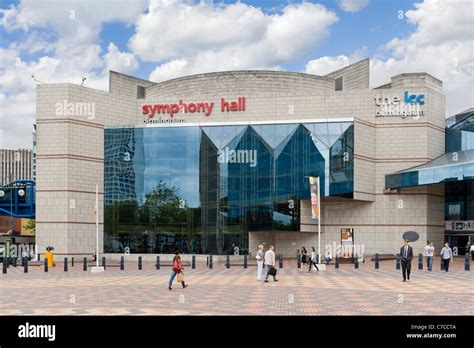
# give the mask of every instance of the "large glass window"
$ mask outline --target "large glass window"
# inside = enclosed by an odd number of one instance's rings
[[[105,251],[110,252],[123,252],[129,247],[130,252],[151,253],[172,253],[176,248],[186,253],[203,253],[222,254],[233,253],[235,246],[241,253],[248,253],[248,231],[298,231],[300,227],[300,199],[310,199],[308,176],[320,176],[322,195],[353,197],[353,124],[345,123],[276,124],[239,126],[189,126],[130,128],[111,128],[105,130]]]

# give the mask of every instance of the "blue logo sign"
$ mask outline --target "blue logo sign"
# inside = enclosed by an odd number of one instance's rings
[[[425,104],[425,100],[424,102],[425,95],[423,94],[417,95],[415,94],[409,95],[407,90],[404,93],[404,100],[406,104],[416,105],[415,104],[423,105]]]

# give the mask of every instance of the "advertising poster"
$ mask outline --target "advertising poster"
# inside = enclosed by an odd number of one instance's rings
[[[319,206],[319,178],[317,177],[309,177],[310,184],[311,200],[311,207],[312,219],[314,220],[318,220],[320,215],[319,216],[320,211]]]
[[[341,228],[341,244],[342,248],[341,253],[341,257],[348,258],[352,257],[353,255],[354,232],[353,228]]]

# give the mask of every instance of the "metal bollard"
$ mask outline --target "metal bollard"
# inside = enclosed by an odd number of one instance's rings
[[[40,255],[38,252],[37,256],[37,260],[38,262],[42,260],[40,260]]]
[[[357,255],[354,255],[354,268],[357,269],[359,268],[359,262],[358,258],[359,259]]]
[[[64,258],[64,272],[68,272],[68,260],[67,258],[68,257]]]
[[[48,272],[48,259],[45,258],[44,261],[44,272]]]
[[[121,256],[120,261],[120,270],[122,270],[123,272],[124,268],[124,256]]]
[[[246,269],[248,266],[248,256],[246,253],[244,256],[244,268]]]
[[[469,253],[466,252],[465,257],[465,271],[470,271],[470,257]]]
[[[213,267],[213,258],[211,254],[209,257],[209,268],[212,269]]]
[[[396,269],[399,270],[400,270],[401,264],[401,259],[400,255],[397,255],[396,260]]]
[[[297,260],[297,269],[300,269],[301,267],[301,255],[298,255]]]
[[[375,269],[379,269],[380,266],[379,263],[380,262],[379,255],[377,252],[375,255]]]
[[[24,257],[22,257],[21,260],[21,266],[23,266],[24,261]]]
[[[423,268],[423,257],[421,253],[418,256],[418,270],[422,270]]]
[[[87,271],[87,257],[84,257],[83,262],[83,271]]]
[[[440,268],[443,272],[445,269],[444,263],[443,261],[443,257],[440,257]]]
[[[138,270],[142,270],[142,256],[139,256],[138,259]]]
[[[339,269],[340,259],[339,261],[339,256],[336,256],[335,264],[335,268],[338,269]]]
[[[17,256],[13,257],[12,264],[16,269],[17,265],[17,257],[15,257]]]
[[[209,256],[207,256],[206,259],[206,267],[209,267]]]
[[[230,267],[230,257],[228,254],[226,257],[226,268],[229,269]]]
[[[2,265],[3,273],[3,274],[7,274],[7,263],[8,261],[6,257],[4,257]]]
[[[196,258],[194,254],[192,257],[192,269],[195,269],[196,267]]]
[[[106,258],[104,257],[102,257],[102,265],[104,269],[105,271],[106,269]]]
[[[74,267],[74,257],[72,257],[71,262],[71,266]]]
[[[28,273],[28,258],[25,257],[23,261],[23,263],[24,273]]]
[[[280,256],[279,263],[279,268],[282,269],[283,269],[283,258],[284,257]]]
[[[159,270],[160,268],[160,256],[157,256],[156,261],[156,269]]]

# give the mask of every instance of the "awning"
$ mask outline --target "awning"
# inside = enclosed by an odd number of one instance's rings
[[[437,184],[441,183],[474,179],[474,149],[461,151],[446,153],[428,163],[391,174],[385,175],[385,187],[388,189],[394,189],[424,185]]]

